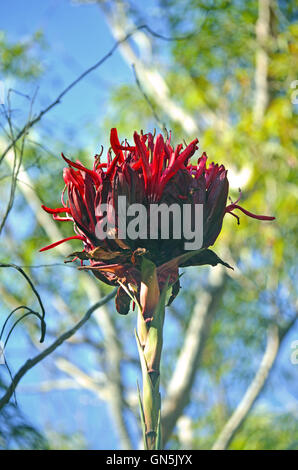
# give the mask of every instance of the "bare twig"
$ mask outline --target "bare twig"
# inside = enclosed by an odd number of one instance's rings
[[[160,128],[164,130],[166,129],[165,124],[166,123],[162,123],[157,113],[153,104],[146,93],[141,84],[139,78],[137,74],[135,65],[133,64],[132,63],[132,67],[134,74],[136,83],[145,100],[148,104],[152,112],[153,116]]]
[[[3,325],[0,337],[0,339],[2,335],[6,324],[11,315],[17,310],[21,308],[25,308],[29,311],[28,314],[33,314],[39,318],[41,322],[41,335],[40,342],[43,342],[46,330],[46,324],[44,319],[45,317],[45,310],[41,299],[39,294],[30,278],[24,271],[20,266],[14,264],[0,263],[0,267],[4,268],[11,267],[15,269],[21,273],[26,280],[30,286],[37,299],[41,309],[42,314],[41,315],[37,312],[34,311],[28,307],[24,306],[17,307],[8,317]],[[15,324],[13,327],[14,328]]]
[[[31,119],[32,110],[34,102],[36,97],[36,92],[33,96],[30,102],[29,114],[28,115],[27,123],[24,128],[25,130],[22,136],[21,146],[20,150],[17,148],[14,133],[13,125],[11,119],[10,93],[10,92],[15,90],[10,89],[8,92],[8,111],[4,110],[9,127],[10,133],[10,137],[13,143],[13,151],[14,155],[13,168],[11,178],[11,183],[9,200],[7,206],[7,207],[0,225],[0,235],[2,231],[13,205],[15,194],[18,176],[22,162],[25,144],[26,132],[27,126]]]
[[[100,307],[105,304],[114,297],[116,293],[116,289],[90,307],[82,319],[78,322],[70,329],[64,333],[46,349],[32,359],[27,360],[23,366],[19,370],[14,377],[12,382],[5,393],[0,400],[0,410],[8,403],[22,377],[34,366],[40,362],[46,357],[53,352],[65,341],[76,333],[89,319],[94,311]]]

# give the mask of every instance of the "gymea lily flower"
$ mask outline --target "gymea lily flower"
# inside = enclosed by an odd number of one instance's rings
[[[195,165],[190,161],[198,148],[198,140],[194,139],[189,145],[172,147],[170,135],[166,139],[160,134],[156,137],[152,134],[134,133],[134,145],[129,145],[126,140],[121,144],[118,138],[117,130],[113,127],[110,137],[111,147],[107,153],[107,163],[101,163],[100,156],[96,155],[92,170],[85,167],[78,161],[72,162],[62,154],[63,158],[69,166],[64,169],[63,176],[66,186],[61,196],[62,206],[54,210],[42,205],[44,210],[52,214],[55,220],[72,222],[76,234],[45,247],[39,251],[45,251],[69,240],[78,239],[83,242],[84,250],[74,255],[81,260],[81,269],[91,269],[96,277],[110,285],[120,285],[116,300],[117,311],[122,314],[129,312],[130,298],[128,290],[136,292],[139,299],[141,272],[141,260],[144,255],[156,265],[160,290],[168,279],[172,289],[172,300],[179,290],[179,267],[209,264],[214,266],[219,263],[230,267],[208,248],[214,244],[221,230],[225,214],[229,213],[239,219],[234,210],[238,209],[248,216],[261,220],[273,220],[273,217],[255,215],[238,205],[238,201],[227,205],[229,185],[225,166],[212,163],[207,167],[207,156],[204,152]],[[133,240],[128,237],[120,238],[119,229],[118,197],[125,195],[128,205],[138,203],[148,207],[153,204],[177,204],[182,208],[186,203],[194,208],[196,204],[203,204],[203,243],[200,251],[188,251],[184,249],[185,240],[182,234],[180,239],[145,238]],[[97,238],[98,230],[105,221],[101,209],[102,204],[107,204],[114,209],[116,222],[114,232],[108,239]],[[85,259],[91,263],[86,266],[82,265]],[[68,197],[64,201],[64,194],[66,187]],[[150,317],[150,308],[144,315]]]
[[[225,214],[229,213],[239,219],[234,210],[239,209],[248,216],[262,220],[272,220],[273,217],[255,215],[242,208],[237,202],[227,205],[229,186],[225,166],[212,163],[207,167],[207,157],[204,152],[195,166],[190,161],[198,147],[198,139],[193,140],[189,145],[172,147],[169,135],[165,140],[160,133],[156,138],[152,134],[134,133],[134,145],[129,145],[126,141],[120,145],[116,129],[111,129],[111,147],[107,156],[107,163],[101,163],[100,156],[96,155],[92,170],[85,168],[79,161],[73,162],[62,155],[68,166],[63,173],[65,184],[61,199],[63,207],[55,209],[43,207],[55,220],[72,221],[76,234],[45,247],[41,251],[47,250],[71,239],[78,239],[83,242],[84,250],[73,254],[81,260],[81,269],[90,269],[96,277],[109,284],[119,286],[116,298],[116,306],[119,313],[127,314],[132,299],[138,307],[138,320],[136,336],[143,377],[143,394],[139,397],[144,443],[144,448],[152,450],[161,448],[160,418],[161,402],[159,390],[159,374],[166,296],[168,285],[173,289],[169,302],[176,296],[179,290],[179,267],[221,263],[229,268],[209,247],[213,245],[221,230]],[[151,236],[152,217],[150,212],[145,211],[146,217],[143,221],[143,236],[131,237],[125,230],[130,218],[123,219],[120,197],[125,197],[126,205],[131,207],[136,203],[148,209],[157,204],[172,208],[174,204],[184,216],[184,208],[189,207],[192,216],[198,206],[203,207],[203,216],[200,220],[201,236],[201,248],[197,250],[186,250],[186,235],[180,231],[181,236],[174,236],[174,226],[186,220],[168,219],[170,237],[162,237],[162,220],[154,220],[157,227],[156,236]],[[108,229],[105,237],[101,236],[107,223]],[[68,198],[63,200],[66,187]],[[193,217],[189,221],[193,226]],[[85,260],[91,264],[84,265]],[[110,218],[113,223],[109,225]]]

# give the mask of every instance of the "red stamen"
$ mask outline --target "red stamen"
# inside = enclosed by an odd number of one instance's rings
[[[237,224],[240,225],[240,220],[239,216],[238,216],[235,214],[231,212],[226,212],[229,214],[233,216],[237,219]]]
[[[75,236],[68,237],[59,241],[42,248],[42,249],[38,250],[41,252],[48,250],[57,246],[60,245],[60,244],[73,239],[79,239],[83,241],[86,241],[86,238],[82,236],[77,235]]]
[[[226,207],[225,212],[231,213],[234,209],[238,209],[242,211],[243,213],[252,218],[260,220],[275,220],[275,217],[259,215],[254,214],[250,212],[238,205],[234,203]]]
[[[54,220],[61,221],[73,221],[73,219],[69,217],[61,217],[57,215],[54,214],[53,217]]]

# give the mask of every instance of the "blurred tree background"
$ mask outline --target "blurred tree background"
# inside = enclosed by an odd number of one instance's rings
[[[6,367],[0,364],[0,389],[2,397],[15,374],[28,358],[36,356],[84,316],[86,309],[111,290],[90,275],[62,261],[80,245],[75,240],[46,253],[38,253],[40,247],[73,234],[70,225],[55,222],[41,210],[41,203],[57,208],[63,184],[61,151],[89,165],[102,144],[108,149],[109,128],[117,126],[120,137],[132,140],[133,130],[171,129],[174,143],[199,137],[201,151],[207,151],[209,161],[223,163],[228,169],[231,199],[236,201],[241,187],[243,206],[251,212],[277,216],[274,222],[261,222],[241,216],[240,228],[233,217],[226,216],[223,229],[215,248],[217,254],[234,267],[233,272],[220,268],[189,268],[182,278],[182,290],[166,314],[165,337],[162,365],[163,433],[167,448],[188,449],[298,449],[298,416],[297,311],[297,186],[298,24],[295,0],[164,0],[144,2],[122,1],[45,1],[43,7],[33,0],[30,7],[48,17],[45,27],[13,29],[14,22],[26,21],[24,5],[14,0],[1,17],[0,47],[1,113],[0,160],[1,230],[0,263],[22,266],[41,296],[46,312],[47,332],[44,344],[40,344],[40,320],[32,315],[23,319],[13,331],[5,348]],[[133,333],[136,317],[133,311],[126,317],[118,316],[111,301],[96,310],[88,322],[73,336],[28,372],[18,385],[15,396],[0,410],[0,448],[95,448],[100,449],[137,448],[140,440],[136,380],[140,373]],[[22,305],[40,311],[33,291],[23,275],[14,269],[1,266],[0,303],[0,327],[12,310]],[[137,30],[103,65],[84,77],[55,104],[56,97],[74,80],[109,51],[115,42],[143,23],[150,28]],[[50,39],[65,18],[65,48],[60,50]],[[8,320],[2,336],[3,343],[15,321],[29,310],[18,309]],[[52,102],[54,106],[33,122]],[[13,18],[14,5],[20,19]]]

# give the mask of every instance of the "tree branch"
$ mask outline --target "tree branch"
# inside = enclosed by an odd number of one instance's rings
[[[196,120],[173,100],[170,96],[168,87],[164,79],[156,67],[152,66],[148,68],[141,58],[137,56],[133,48],[128,42],[121,44],[120,50],[124,58],[130,66],[134,64],[139,74],[142,78],[142,82],[145,88],[158,105],[172,121],[179,123],[187,135],[199,134],[199,128]],[[124,2],[119,1],[114,3],[110,10],[105,2],[98,2],[106,17],[107,21],[112,33],[116,39],[122,37],[131,22],[127,17],[125,9]],[[179,38],[172,38],[173,41]]]
[[[259,367],[252,381],[239,404],[225,425],[213,446],[212,450],[226,450],[239,428],[244,422],[256,400],[262,391],[266,383],[277,357],[281,342],[284,337],[296,321],[297,317],[293,317],[295,318],[284,328],[281,331],[276,324],[270,325],[267,330],[267,342],[265,351]]]
[[[190,395],[204,347],[206,339],[208,335],[212,321],[223,293],[226,280],[226,276],[221,266],[210,270],[209,281],[209,285],[203,292],[199,292],[196,304],[186,333],[184,343],[168,388],[162,409],[162,433],[164,444],[165,445],[170,437],[178,419],[181,415],[185,407],[188,403],[190,399]]]
[[[269,60],[267,51],[270,28],[270,6],[271,0],[259,0],[259,8],[258,19],[256,23],[256,36],[257,46],[256,59],[255,80],[256,92],[255,90],[254,120],[256,124],[260,124],[263,119],[269,101],[268,78],[268,72]]]
[[[106,378],[105,374],[102,374],[102,384],[99,383],[98,380],[95,380],[77,366],[65,358],[60,357],[56,359],[55,364],[58,368],[66,374],[73,378],[76,383],[81,387],[91,391],[96,394],[97,397],[102,400],[109,401],[109,392]]]

